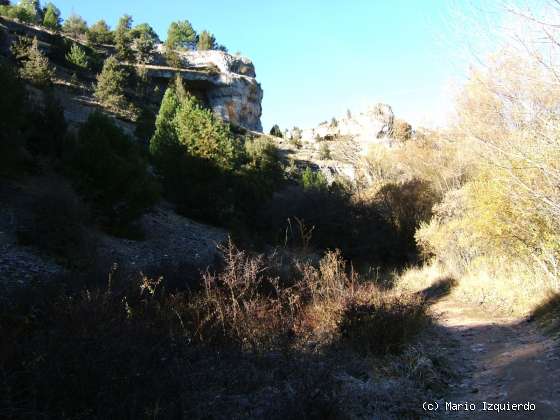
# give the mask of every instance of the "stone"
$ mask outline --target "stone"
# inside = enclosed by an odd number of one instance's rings
[[[178,72],[185,82],[187,89],[191,84],[204,92],[206,105],[218,116],[223,120],[253,131],[262,132],[261,122],[263,90],[257,81],[254,65],[248,58],[238,55],[234,55],[221,51],[183,51],[178,54],[184,68],[178,71],[164,66],[147,66],[148,77],[173,78]],[[160,57],[155,61],[162,63],[165,48],[163,45],[157,45],[156,52]]]

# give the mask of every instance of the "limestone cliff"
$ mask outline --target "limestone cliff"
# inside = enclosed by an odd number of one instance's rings
[[[369,183],[371,180],[367,170],[367,161],[364,157],[376,147],[400,147],[402,141],[395,138],[394,128],[396,120],[391,107],[385,104],[376,104],[368,107],[365,111],[357,113],[347,112],[344,116],[320,123],[317,127],[303,129],[295,128],[284,133],[284,139],[274,138],[280,149],[284,151],[285,156],[294,161],[297,166],[309,166],[322,172],[329,183],[333,182],[336,178],[341,177],[353,182]]]
[[[390,145],[392,142],[392,136],[394,120],[394,115],[392,109],[389,105],[380,103],[368,107],[366,111],[355,114],[355,115],[348,111],[345,116],[338,118],[333,118],[330,122],[326,121],[313,128],[302,130],[301,134],[302,140],[315,142],[319,141],[346,138],[350,139],[357,143],[362,154],[367,154],[368,149],[371,144],[381,144]]]
[[[192,90],[195,95],[219,117],[238,126],[255,131],[262,131],[260,118],[263,93],[260,85],[257,81],[254,65],[248,58],[219,51],[190,51],[180,52],[181,68],[168,67],[164,56],[164,45],[157,45],[150,58],[150,63],[144,66],[150,84],[158,89],[147,89],[145,94],[139,100],[158,105],[169,82],[177,74],[181,75],[188,90]],[[67,85],[73,69],[67,67],[65,56],[72,42],[80,42],[37,26],[25,24],[0,17],[0,55],[10,55],[10,46],[18,37],[37,38],[41,49],[46,52],[57,69],[58,85]],[[67,116],[71,122],[80,123],[87,117],[87,98],[82,98],[74,103],[76,111],[70,110]],[[101,58],[114,54],[114,49],[110,46],[97,46],[93,49],[82,43],[83,47],[88,49]],[[88,86],[94,85],[97,68],[89,74],[82,74],[83,78],[89,78]],[[126,63],[121,63],[125,66],[132,67]],[[73,116],[78,118],[75,122]]]
[[[183,67],[178,71],[187,85],[202,93],[203,101],[219,116],[224,120],[245,128],[256,131],[262,131],[260,118],[262,111],[261,105],[263,94],[260,84],[256,80],[255,68],[252,62],[246,57],[231,54],[221,51],[186,51],[179,54]],[[163,65],[164,46],[159,44],[154,60],[158,64],[148,66],[149,74],[153,77],[169,78],[175,76],[177,69],[172,69]]]

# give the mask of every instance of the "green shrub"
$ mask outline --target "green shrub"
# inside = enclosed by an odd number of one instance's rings
[[[78,44],[74,43],[71,48],[70,51],[66,56],[67,61],[76,67],[83,69],[88,69],[88,58],[86,53]]]
[[[304,189],[311,189],[324,190],[328,188],[328,183],[326,178],[322,172],[313,170],[308,166],[303,172],[301,178],[301,184]]]
[[[77,139],[76,149],[69,165],[71,173],[76,180],[80,191],[92,204],[95,215],[101,223],[112,229],[127,226],[156,202],[158,195],[158,187],[151,175],[147,171],[147,165],[137,145],[108,117],[97,111],[90,115],[86,123],[81,126]]]

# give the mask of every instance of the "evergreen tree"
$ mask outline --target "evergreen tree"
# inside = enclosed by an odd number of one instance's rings
[[[200,34],[198,38],[197,47],[197,49],[201,51],[206,50],[212,50],[216,49],[216,41],[214,35],[209,32],[205,30],[200,33]]]
[[[124,72],[119,69],[119,64],[117,60],[113,55],[105,60],[102,71],[97,77],[97,85],[95,91],[95,97],[105,106],[114,109],[121,109],[126,106],[126,101],[124,91],[126,76]]]
[[[133,61],[134,57],[134,54],[131,47],[132,42],[131,31],[132,24],[133,20],[130,15],[123,15],[119,20],[114,36],[115,40],[115,44],[117,52],[117,58],[122,61]]]
[[[185,20],[171,23],[168,31],[166,43],[166,48],[170,50],[179,49],[188,49],[193,47],[196,43],[197,39],[197,35],[189,21]]]
[[[270,131],[270,135],[277,137],[282,138],[283,136],[282,132],[280,128],[276,123],[271,129]]]
[[[139,216],[148,208],[156,202],[158,195],[158,188],[152,176],[148,173],[146,163],[142,156],[139,148],[109,117],[97,111],[89,115],[88,119],[81,127],[78,134],[76,151],[71,163],[71,170],[77,182],[79,189],[87,195],[92,204],[97,217],[104,225],[114,229],[122,228]]]
[[[78,39],[87,33],[88,29],[86,21],[78,15],[73,14],[67,18],[64,22],[62,26],[62,31],[66,34],[74,38],[74,39]]]
[[[66,59],[72,64],[82,69],[87,69],[88,65],[88,60],[86,52],[81,48],[78,44],[74,43],[71,48],[69,53],[66,55]]]
[[[175,119],[180,103],[179,99],[174,88],[169,87],[166,91],[162,100],[159,112],[156,118],[154,134],[150,142],[150,152],[154,158],[159,168],[163,170],[172,166],[171,161],[175,160],[180,153],[181,149],[178,138]]]
[[[38,47],[38,43],[37,38],[34,38],[32,44],[27,53],[27,58],[22,67],[21,72],[22,77],[28,80],[35,85],[41,87],[47,86],[51,84],[54,72],[49,62],[48,58],[44,56]]]
[[[87,38],[89,43],[99,45],[103,44],[112,45],[114,42],[114,36],[109,26],[104,20],[100,20],[91,26],[87,34]]]
[[[147,23],[142,23],[138,25],[131,29],[130,36],[131,34],[132,39],[136,39],[142,36],[146,36],[144,37],[151,39],[155,43],[160,42],[159,36],[151,26]]]
[[[39,0],[20,0],[20,3],[18,5],[19,8],[24,9],[28,12],[34,22],[38,23],[42,22],[42,11]]]
[[[136,50],[137,62],[143,64],[147,64],[150,62],[152,53],[155,47],[155,43],[152,37],[151,37],[145,33],[141,33],[134,41],[135,48]]]
[[[36,23],[36,15],[31,11],[27,8],[17,5],[15,6],[0,6],[0,13],[5,16],[16,19],[22,22],[31,23]]]
[[[60,11],[54,4],[49,2],[46,6],[44,10],[43,26],[53,31],[57,31],[61,29],[61,24]]]

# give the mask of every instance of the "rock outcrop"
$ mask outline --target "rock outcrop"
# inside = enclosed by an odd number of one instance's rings
[[[353,114],[349,111],[342,117],[326,121],[313,128],[303,129],[296,128],[285,133],[282,139],[273,137],[287,159],[293,160],[297,167],[310,167],[315,170],[322,172],[329,184],[339,178],[343,178],[354,183],[367,183],[371,181],[367,168],[367,162],[365,157],[375,146],[390,147],[398,147],[403,142],[395,138],[395,125],[397,120],[390,106],[385,104],[376,104],[367,108],[364,112]]]
[[[334,118],[329,122],[323,122],[314,128],[302,130],[301,134],[302,140],[313,141],[333,140],[347,137],[359,144],[362,154],[367,154],[369,145],[374,144],[391,144],[394,120],[394,113],[389,105],[380,103],[369,107],[364,112],[354,115],[349,112],[345,116],[338,119]]]
[[[147,66],[148,76],[154,78],[170,79],[179,73],[187,86],[192,88],[200,94],[202,100],[223,120],[251,130],[261,132],[262,128],[260,119],[262,112],[261,104],[263,96],[262,88],[256,80],[256,75],[253,63],[246,57],[231,54],[221,51],[186,51],[178,53],[182,64],[182,69],[175,69],[165,66],[164,51],[165,47],[158,44],[154,60],[156,64]]]
[[[257,81],[254,65],[248,58],[219,51],[190,51],[178,52],[182,68],[169,67],[165,59],[165,46],[158,44],[150,58],[150,63],[144,67],[148,78],[153,85],[158,87],[159,96],[151,94],[142,99],[149,102],[159,102],[170,80],[179,73],[185,82],[186,87],[190,90],[219,117],[235,125],[251,130],[261,132],[262,128],[261,121],[263,90]],[[46,52],[58,69],[57,76],[65,80],[64,70],[67,45],[63,40],[64,36],[37,26],[25,24],[0,17],[0,54],[9,56],[11,43],[18,37],[38,38],[40,48]],[[106,56],[114,54],[114,48],[110,46],[100,46],[95,49]],[[95,83],[95,72],[89,75],[91,84]],[[123,62],[124,66],[133,67]],[[83,78],[88,76],[82,73]]]

